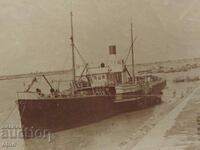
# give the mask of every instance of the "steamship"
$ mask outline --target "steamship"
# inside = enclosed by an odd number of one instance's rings
[[[118,59],[116,53],[116,46],[114,45],[109,46],[109,59],[107,63],[102,63],[96,67],[92,67],[86,62],[78,75],[78,70],[75,66],[75,53],[76,47],[74,43],[73,33],[72,14],[71,12],[71,34],[72,58],[72,66],[73,78],[68,89],[61,91],[58,89],[54,89],[47,77],[43,75],[44,80],[49,84],[50,90],[49,94],[44,94],[38,87],[35,92],[30,90],[35,81],[36,83],[36,78],[34,78],[28,88],[23,92],[17,92],[18,100],[17,100],[24,138],[30,138],[38,135],[31,135],[35,131],[39,132],[47,131],[54,132],[90,124],[125,112],[129,112],[149,107],[161,103],[162,91],[166,85],[166,81],[159,77],[151,75],[139,76],[135,76],[133,47],[136,39],[133,39],[132,24],[131,27],[131,44],[129,54],[132,54],[132,72],[130,73],[126,64],[126,61]],[[31,130],[33,132],[26,132]]]

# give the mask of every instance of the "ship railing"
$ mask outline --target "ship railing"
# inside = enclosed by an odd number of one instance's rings
[[[16,96],[18,100],[19,99],[35,99],[42,98],[40,95],[39,96],[37,92],[17,92]]]

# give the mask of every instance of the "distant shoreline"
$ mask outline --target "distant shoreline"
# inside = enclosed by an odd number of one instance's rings
[[[200,58],[196,57],[198,58],[190,58],[176,59],[161,61],[150,62],[142,63],[135,64],[139,66],[146,65],[150,65],[161,64],[159,65],[169,63],[171,62],[178,63],[183,63],[187,61],[199,61],[200,63]]]
[[[4,75],[0,76],[0,80],[8,80],[15,79],[24,78],[28,78],[32,77],[45,75],[47,76],[56,75],[69,73],[72,70],[70,69],[66,70],[62,70],[52,71],[40,72],[30,73],[26,73],[14,75]],[[174,60],[162,61],[153,62],[145,63],[139,63],[135,65],[137,66],[142,66],[157,65],[161,65],[169,63],[186,63],[188,61],[199,61],[200,63],[200,58],[186,58],[182,59],[178,59]],[[127,66],[132,66],[128,64]]]
[[[32,73],[28,73],[13,75],[6,75],[0,76],[0,80],[8,80],[15,79],[26,78],[40,76],[45,75],[47,76],[56,75],[69,73],[71,70],[71,69],[67,70],[62,70],[54,71],[40,72]]]

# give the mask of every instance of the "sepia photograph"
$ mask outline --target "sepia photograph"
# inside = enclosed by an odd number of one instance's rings
[[[0,98],[1,102],[0,109],[0,150],[200,150],[200,14],[200,1],[196,0],[86,0],[36,0],[32,1],[26,0],[0,0]]]

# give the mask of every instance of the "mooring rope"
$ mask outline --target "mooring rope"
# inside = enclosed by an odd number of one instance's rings
[[[4,123],[8,120],[13,113],[16,108],[17,104],[14,105],[14,106],[5,118],[0,122],[0,126],[4,125],[2,124]],[[10,108],[11,108],[11,107],[10,106]]]

